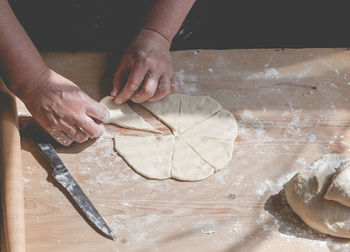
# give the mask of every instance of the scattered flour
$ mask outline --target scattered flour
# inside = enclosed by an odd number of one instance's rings
[[[243,228],[243,224],[239,222],[237,222],[233,224],[231,230],[230,228],[230,232],[234,232],[241,231]]]
[[[317,138],[315,134],[313,134],[313,131],[319,126],[320,120],[314,118],[310,116],[304,117],[306,118],[301,119],[298,115],[299,112],[293,112],[293,117],[292,119],[285,128],[284,133],[283,135],[286,141],[293,142],[297,144],[300,142],[312,142],[316,141]]]
[[[278,79],[280,76],[279,72],[274,68],[269,68],[265,69],[265,78],[268,79]]]
[[[220,182],[221,184],[225,184],[225,178],[227,178],[230,172],[230,170],[228,169],[223,169],[225,170],[221,170],[215,174],[215,180]]]
[[[120,202],[120,206],[121,205],[125,207],[132,207],[132,205],[125,201],[121,201],[123,202]]]
[[[267,68],[263,71],[265,72],[255,72],[248,74],[249,75],[244,78],[245,79],[250,81],[255,80],[260,80],[258,79],[265,80],[277,80],[281,78],[281,74],[275,69],[277,68],[270,67],[272,68]]]
[[[306,168],[309,164],[308,165],[308,161],[307,163],[306,160],[302,157],[298,157],[298,159],[296,161],[297,164],[300,165],[302,169]]]
[[[197,76],[193,74],[185,74],[183,69],[179,70],[181,71],[175,73],[177,79],[179,83],[181,89],[187,94],[191,94],[196,92],[197,91],[197,87],[196,84],[185,84],[185,82],[196,82],[197,80]]]
[[[310,68],[307,68],[303,70],[297,75],[296,82],[298,82],[303,79],[311,72],[312,68],[313,67],[308,67]]]
[[[290,113],[288,111],[284,111],[281,115],[281,116],[285,116],[284,117],[289,115]]]
[[[211,220],[208,220],[210,221],[200,222],[200,229],[202,234],[208,235],[216,232],[216,225],[215,221]]]
[[[282,189],[284,184],[288,182],[295,174],[294,170],[293,172],[291,172],[284,174],[275,180],[267,179],[265,181],[259,182],[255,181],[254,184],[257,189],[255,190],[255,194],[258,198],[259,199],[262,197],[268,192],[271,194],[273,194],[277,193]]]
[[[350,144],[344,141],[340,141],[340,144],[347,146],[350,146]]]
[[[307,137],[309,141],[310,142],[314,142],[316,140],[316,136],[313,134],[312,134],[308,136]]]
[[[234,181],[233,184],[233,185],[237,186],[240,185],[240,184],[242,181],[244,177],[242,176],[244,175],[239,175],[241,176],[236,176]]]
[[[251,111],[246,109],[245,108],[243,112],[240,116],[240,118],[244,120],[251,119],[255,118],[254,117]]]
[[[321,58],[318,59],[329,68],[335,72],[338,77],[340,73],[339,70],[334,67],[323,59]]]
[[[118,183],[118,174],[116,170],[108,170],[110,171],[99,172],[96,176],[85,181],[85,183],[92,185],[97,185],[95,184],[102,185],[107,185],[105,184],[112,185],[117,185]]]

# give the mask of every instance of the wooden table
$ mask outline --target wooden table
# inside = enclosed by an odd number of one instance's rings
[[[113,242],[101,236],[88,225],[53,181],[29,138],[23,137],[22,146],[27,252],[80,251],[229,251],[350,251],[350,241],[320,235],[307,228],[291,211],[284,198],[282,187],[296,172],[308,166],[313,160],[326,153],[339,153],[350,154],[350,51],[343,49],[313,49],[289,50],[201,50],[172,52],[173,63],[180,85],[180,92],[195,95],[209,95],[220,102],[223,107],[233,113],[239,123],[239,135],[231,162],[222,170],[204,181],[192,183],[169,180],[162,181],[148,180],[135,173],[114,151],[112,137],[117,134],[131,134],[146,135],[108,125],[106,135],[96,141],[83,144],[74,144],[70,147],[57,147],[57,152],[93,203],[119,238]],[[42,54],[47,64],[55,70],[79,84],[89,95],[98,100],[109,92],[113,67],[109,67],[107,54],[101,53],[58,53],[48,52]],[[139,109],[155,127],[162,128],[161,124]],[[28,115],[23,105],[19,105],[20,117]]]

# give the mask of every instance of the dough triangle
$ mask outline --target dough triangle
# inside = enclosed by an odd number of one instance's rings
[[[180,105],[180,95],[176,94],[175,94],[168,96],[159,101],[155,102],[145,102],[141,104],[141,105],[149,111],[156,117],[173,130],[177,131],[178,129],[178,124]]]
[[[211,138],[228,140],[232,140],[232,141],[236,138],[237,134],[237,123],[233,115],[229,111],[225,110],[220,110],[216,114],[204,121],[194,126],[182,134],[185,137],[204,137]]]
[[[179,122],[179,133],[183,133],[186,130],[206,119],[218,111],[222,109],[221,105],[213,99],[207,96],[197,96],[181,95],[180,111]]]
[[[112,96],[108,96],[103,98],[100,102],[102,104],[108,109],[110,115],[110,119],[105,123],[112,123],[125,128],[133,129],[152,132],[158,133],[162,133],[154,128],[149,124],[140,116],[134,111],[130,108],[130,106],[126,103],[120,105],[116,105],[113,101],[113,97]]]
[[[176,137],[175,141],[175,145],[171,173],[171,177],[179,180],[190,181],[196,181],[204,179],[208,177],[214,173],[214,169],[211,167],[198,156],[198,154],[193,151],[189,145],[184,142],[180,137]]]
[[[188,137],[184,139],[195,151],[198,155],[217,171],[223,168],[231,159],[234,146],[234,140],[226,140],[209,138],[199,137]]]
[[[119,155],[123,157],[124,159],[135,171],[148,178],[159,179],[165,179],[170,178],[170,174],[173,150],[174,150],[174,136],[149,136],[145,137],[129,136],[119,136],[115,137],[115,148]]]

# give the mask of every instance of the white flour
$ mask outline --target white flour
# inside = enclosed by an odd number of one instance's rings
[[[193,74],[185,74],[183,69],[179,70],[181,71],[175,73],[175,75],[177,79],[181,90],[182,90],[186,93],[184,94],[192,94],[196,92],[197,90],[197,88],[196,84],[190,84],[190,82],[196,82],[197,80],[197,76]]]

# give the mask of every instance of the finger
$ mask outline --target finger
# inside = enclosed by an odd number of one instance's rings
[[[104,132],[104,126],[102,125],[97,124],[93,119],[86,115],[84,115],[82,119],[81,117],[80,120],[76,122],[76,126],[82,130],[88,137],[95,138],[101,136]]]
[[[55,113],[51,113],[49,114],[49,118],[48,120],[44,122],[40,122],[40,123],[51,136],[59,143],[65,146],[66,146],[70,145],[73,141],[67,134],[63,132],[59,124],[61,120],[59,118]],[[71,129],[66,129],[69,131],[74,131],[74,129],[70,128]]]
[[[70,124],[65,121],[61,119],[58,119],[56,125],[58,126],[61,131],[65,132],[66,135],[72,139],[73,139],[72,136],[74,136],[76,134],[77,130],[74,124]]]
[[[91,104],[87,107],[86,114],[92,118],[97,120],[97,123],[102,122],[104,123],[108,121],[110,116],[108,111],[105,106],[91,99]]]
[[[151,98],[155,93],[157,89],[158,84],[159,76],[154,76],[148,72],[147,73],[145,79],[142,86],[141,90],[137,91],[132,97],[131,100],[136,103],[141,103]]]
[[[144,65],[136,64],[135,66],[130,73],[130,74],[126,83],[121,92],[116,96],[115,100],[114,100],[117,105],[125,102],[130,99],[139,88],[141,85],[146,74],[147,70]]]
[[[64,132],[58,129],[51,129],[47,131],[49,132],[49,134],[59,143],[65,146],[69,146],[73,141],[72,139],[67,136]]]
[[[115,96],[119,93],[122,88],[124,83],[126,82],[129,71],[129,70],[127,67],[123,66],[119,66],[114,76],[113,81],[113,87],[111,92],[111,96]]]
[[[170,78],[164,74],[160,77],[159,82],[157,89],[155,93],[151,99],[148,99],[151,101],[155,101],[159,100],[168,95],[171,93],[171,83]]]
[[[79,143],[82,143],[88,140],[89,138],[90,137],[86,135],[85,132],[81,131],[83,130],[81,129],[77,126],[75,126],[76,128],[76,134],[74,136],[70,137],[75,141]]]
[[[85,142],[89,137],[83,132],[75,125],[72,126],[72,125],[65,121],[61,120],[60,122],[59,120],[59,126],[66,135],[71,139],[79,143]]]

